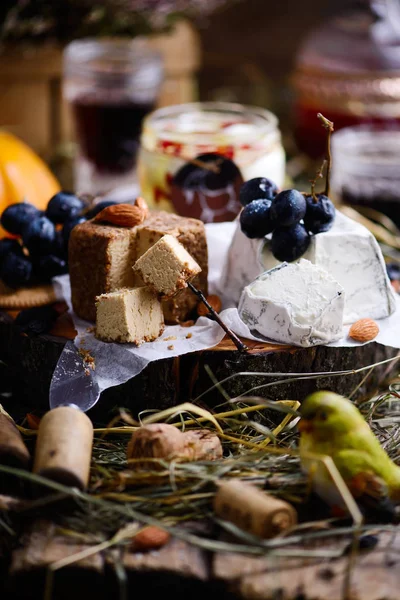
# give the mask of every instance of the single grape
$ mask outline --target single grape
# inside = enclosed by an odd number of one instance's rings
[[[24,228],[22,234],[23,245],[29,250],[30,255],[44,255],[51,252],[56,238],[56,232],[54,224],[45,216],[39,216],[39,217],[29,222]]]
[[[29,258],[12,253],[14,252],[10,252],[2,259],[0,266],[0,279],[2,279],[5,284],[13,288],[16,288],[27,285],[31,282],[32,272],[32,264]]]
[[[304,217],[304,223],[307,230],[312,233],[315,234],[321,233],[329,230],[332,226],[334,222],[336,210],[334,204],[328,197],[323,194],[316,194],[317,202],[311,195],[306,197],[306,203],[307,207],[305,216]]]
[[[247,204],[242,210],[239,217],[240,221],[241,229],[248,238],[262,238],[274,229],[274,224],[271,218],[271,200],[267,199],[259,199]]]
[[[63,224],[68,220],[79,215],[80,215],[85,206],[84,202],[75,195],[69,192],[61,191],[51,198],[47,206],[46,213],[47,218],[56,224]]]
[[[239,200],[242,206],[247,206],[251,202],[255,200],[264,199],[272,200],[278,194],[278,188],[274,182],[267,178],[263,177],[257,177],[244,182],[240,189]]]
[[[289,228],[283,227],[279,227],[274,230],[271,241],[271,250],[274,257],[278,260],[284,262],[292,262],[300,258],[305,253],[309,246],[311,238],[304,225],[300,223],[297,223]]]
[[[304,195],[298,191],[293,189],[285,190],[276,195],[272,202],[271,209],[271,217],[277,225],[285,227],[290,227],[304,218],[307,206]]]
[[[22,202],[8,206],[3,212],[1,218],[1,225],[6,231],[15,235],[21,235],[24,228],[29,222],[40,215],[42,213],[35,206],[27,202]]]
[[[11,252],[19,256],[24,256],[23,249],[21,245],[17,240],[8,238],[0,239],[0,263],[6,255]]]

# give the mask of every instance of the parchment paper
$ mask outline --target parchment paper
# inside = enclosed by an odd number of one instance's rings
[[[148,342],[139,347],[129,344],[117,344],[98,341],[93,335],[93,324],[79,318],[72,312],[69,276],[65,275],[54,280],[58,296],[64,298],[68,305],[78,334],[75,340],[77,346],[88,351],[94,360],[95,368],[92,374],[102,391],[109,387],[121,384],[140,373],[150,361],[177,356],[213,347],[223,339],[225,333],[220,326],[206,317],[200,317],[192,327],[167,326],[162,336],[154,342]],[[209,254],[211,258],[209,268],[209,292],[220,294],[219,283],[228,248],[236,226],[236,222],[206,224],[206,229]],[[392,316],[378,321],[380,332],[374,341],[389,346],[400,348],[400,298],[397,298],[398,308]],[[226,308],[219,314],[224,322],[239,336],[258,341],[272,341],[251,333],[246,325],[240,319],[236,308]],[[329,345],[339,347],[361,345],[347,337],[349,327],[344,327],[342,339]]]

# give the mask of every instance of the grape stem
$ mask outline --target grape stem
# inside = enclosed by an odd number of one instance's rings
[[[324,194],[329,198],[330,188],[330,184],[331,162],[331,147],[330,149],[331,141],[331,136],[334,130],[334,124],[320,113],[316,115],[321,122],[323,126],[327,131],[326,152],[326,160],[327,164],[326,175],[326,180]]]
[[[314,203],[318,203],[318,199],[315,193],[315,188],[317,181],[318,178],[322,178],[324,169],[327,162],[327,161],[325,158],[320,168],[317,172],[315,178],[316,179],[310,180],[311,186],[311,195]]]

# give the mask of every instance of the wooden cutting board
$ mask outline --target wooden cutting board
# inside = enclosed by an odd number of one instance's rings
[[[186,401],[195,400],[202,394],[200,402],[211,407],[225,400],[217,388],[210,389],[213,384],[209,372],[219,382],[228,377],[235,376],[222,386],[230,397],[246,394],[252,387],[273,381],[280,381],[287,377],[265,378],[256,373],[310,373],[358,369],[397,355],[399,350],[373,342],[366,345],[342,348],[319,346],[305,349],[291,346],[256,342],[244,339],[249,348],[248,353],[240,353],[229,338],[225,338],[213,348],[173,358],[167,358],[152,362],[138,375],[125,383],[105,390],[99,402],[89,413],[95,420],[106,421],[114,407],[123,406],[135,413],[148,408],[160,409]],[[7,363],[17,376],[20,397],[26,409],[46,410],[48,406],[48,392],[52,373],[66,341],[74,338],[75,332],[70,316],[66,312],[60,316],[49,333],[33,337],[21,334],[13,324],[16,312],[0,311],[0,359]],[[341,376],[328,375],[322,378],[298,380],[259,389],[252,394],[271,399],[297,399],[301,401],[307,394],[316,389],[329,389],[345,395],[350,394],[359,384],[365,376],[366,372]],[[384,365],[375,369],[358,391],[358,395],[376,385],[389,365]],[[246,371],[257,375],[243,375]]]

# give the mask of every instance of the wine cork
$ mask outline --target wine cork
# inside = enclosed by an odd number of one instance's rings
[[[183,433],[173,425],[161,423],[155,423],[142,426],[133,433],[127,447],[127,459],[153,458],[162,459],[169,461],[173,460],[183,462],[199,460],[215,460],[222,457],[222,445],[217,435],[208,429],[190,430]],[[151,469],[158,468],[156,464],[150,461],[136,461],[131,463],[132,468],[147,468]]]
[[[18,429],[12,420],[6,414],[0,414],[0,463],[3,464],[19,468],[28,469],[30,462],[30,455],[28,450]]]
[[[295,525],[297,521],[297,514],[294,508],[286,502],[276,498],[248,483],[239,480],[220,483],[214,499],[214,512],[223,519],[231,522],[247,532],[265,539],[273,537]]]
[[[159,423],[145,425],[141,427],[133,433],[127,447],[127,459],[133,458],[135,459],[142,458],[153,458],[169,460],[175,460],[184,454],[185,450],[185,440],[182,433],[174,425]],[[136,467],[147,468],[156,468],[155,464],[147,460],[142,462],[136,462],[131,465],[134,469]]]
[[[40,422],[35,452],[33,471],[34,473],[60,483],[81,489],[86,488],[89,480],[93,435],[93,427],[91,421],[85,413],[73,407],[63,406],[54,409],[46,413]]]
[[[185,454],[189,460],[200,460],[211,461],[221,459],[223,455],[223,451],[220,439],[214,432],[207,429],[199,429],[195,430],[189,430],[183,434],[185,443]]]

